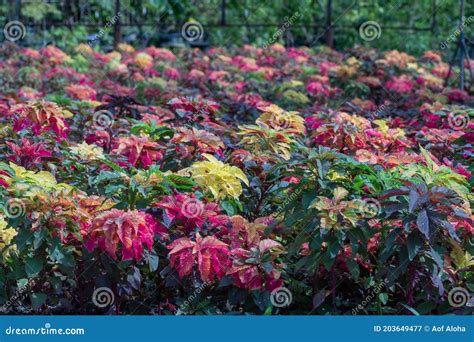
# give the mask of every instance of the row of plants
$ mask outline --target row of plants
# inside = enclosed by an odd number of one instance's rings
[[[472,162],[472,95],[449,86],[458,76],[435,51],[427,51],[419,60],[402,52],[355,48],[343,54],[327,49],[289,48],[276,44],[266,49],[244,46],[238,50],[221,49],[173,51],[152,47],[140,51],[123,43],[117,52],[103,54],[81,44],[68,54],[51,45],[38,50],[5,44],[0,49],[0,81],[3,89],[0,99],[0,243],[2,261],[0,271],[0,310],[7,313],[66,314],[308,314],[465,314],[473,310],[466,303],[458,304],[452,290],[473,293]]]

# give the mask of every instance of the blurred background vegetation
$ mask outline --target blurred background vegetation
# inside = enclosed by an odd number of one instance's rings
[[[263,45],[292,17],[292,23],[276,40],[287,46],[313,46],[326,44],[340,50],[359,44],[381,49],[396,49],[416,54],[428,49],[436,49],[459,27],[459,0],[316,0],[65,0],[61,1],[23,0],[1,0],[0,5],[0,15],[4,20],[3,25],[12,20],[21,21],[26,29],[25,37],[17,43],[27,46],[40,47],[51,43],[65,49],[90,41],[106,50],[113,49],[114,39],[140,47],[147,45],[186,45],[180,36],[182,25],[191,19],[197,21],[204,27],[204,37],[198,45],[234,46],[247,43]],[[380,38],[372,41],[364,41],[359,34],[361,23],[374,20],[381,28]],[[465,5],[465,17],[474,16],[474,1],[468,0]],[[468,42],[472,47],[474,22],[464,28]],[[119,13],[118,21],[112,20]],[[454,49],[455,43],[448,47]]]

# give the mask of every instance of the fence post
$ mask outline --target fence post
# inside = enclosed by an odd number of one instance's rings
[[[120,11],[120,0],[116,0],[115,3],[115,18],[113,19],[116,19],[114,26],[114,38],[113,42],[114,50],[117,50],[121,40],[121,23],[120,16],[121,18]]]
[[[67,21],[65,21],[65,24],[67,28],[71,30],[72,29],[72,25],[74,21],[74,18],[72,12],[72,3],[69,1],[65,1],[63,4],[63,9],[65,18],[67,18]]]
[[[20,21],[21,19],[21,0],[16,0],[9,3],[9,11],[8,16],[10,21],[15,20]]]
[[[465,19],[465,13],[464,0],[461,0],[460,3],[460,26],[459,24],[460,30],[460,43],[459,41],[460,47],[460,71],[459,88],[463,90],[464,90],[465,71],[464,64],[466,48],[465,37],[464,29]]]
[[[326,17],[326,28],[327,26],[326,33],[326,45],[333,49],[334,45],[334,33],[332,25],[332,0],[327,0]]]
[[[222,0],[221,5],[221,26],[225,26],[226,24],[226,0]]]

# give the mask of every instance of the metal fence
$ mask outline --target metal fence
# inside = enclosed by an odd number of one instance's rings
[[[39,1],[44,4],[54,4],[59,7],[61,14],[60,18],[51,16],[40,21],[31,20],[23,15],[21,10],[32,1],[10,0],[1,2],[7,9],[5,17],[5,25],[8,21],[15,20],[20,21],[31,30],[38,32],[52,28],[63,27],[71,28],[76,25],[98,29],[107,25],[107,21],[90,21],[98,16],[88,0]],[[358,30],[361,26],[357,24],[342,24],[334,11],[338,5],[331,0],[326,0],[324,4],[316,1],[306,9],[315,13],[316,21],[305,23],[294,23],[288,30],[289,34],[292,30],[303,29],[313,34],[312,41],[322,43],[334,48],[334,32],[344,30]],[[179,31],[186,22],[174,23],[170,25],[163,20],[167,14],[163,13],[152,20],[144,22],[142,18],[131,11],[119,0],[106,1],[112,10],[112,17],[117,17],[111,28],[115,48],[124,38],[123,28],[134,28],[140,33],[145,28],[150,29],[157,35],[164,35]],[[214,6],[210,6],[215,14],[213,22],[200,23],[208,33],[215,29],[234,29],[238,28],[248,30],[282,26],[279,22],[256,23],[243,21],[235,22],[229,19],[229,4],[232,0],[218,0],[209,2]],[[381,30],[409,31],[414,32],[425,31],[435,35],[437,31],[437,10],[438,4],[437,0],[431,0],[431,21],[423,27],[417,27],[413,25],[402,26],[390,25],[381,25]],[[128,3],[135,8],[142,8],[146,2],[145,0],[132,0]],[[358,6],[358,1],[354,1],[349,7]],[[270,1],[267,5],[273,5]]]

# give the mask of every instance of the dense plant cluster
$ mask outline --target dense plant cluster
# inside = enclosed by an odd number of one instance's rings
[[[114,1],[90,0],[86,3],[71,1],[48,1],[32,0],[22,2],[20,6],[10,1],[0,2],[0,17],[12,20],[21,20],[27,31],[20,43],[32,47],[40,47],[52,42],[61,48],[70,48],[84,42],[107,49],[113,46],[115,22],[121,22],[121,39],[137,47],[161,44],[183,45],[188,42],[176,34],[182,32],[184,23],[197,22],[203,26],[201,44],[237,47],[245,43],[251,43],[263,48],[276,42],[289,46],[315,45],[327,43],[329,32],[337,49],[344,50],[358,44],[385,49],[397,48],[406,52],[420,54],[431,48],[439,48],[447,52],[455,50],[460,24],[459,1],[453,0],[435,1],[402,1],[390,3],[373,1],[357,2],[350,0],[339,0],[329,5],[324,1],[306,0],[289,1],[281,0],[253,3],[241,1],[227,1],[223,8],[221,0],[191,0],[169,1],[143,0],[121,0],[119,9]],[[368,23],[375,23],[380,27],[377,38],[365,40],[360,33]],[[474,13],[474,3],[465,0],[466,37],[469,41],[471,17]],[[329,9],[332,20],[331,25],[327,27]],[[160,17],[159,26],[155,23]]]
[[[447,294],[457,286],[473,292],[474,247],[471,204],[473,143],[472,98],[467,92],[444,86],[445,77],[451,83],[457,76],[437,53],[428,51],[419,59],[398,51],[382,52],[359,48],[343,54],[325,49],[288,48],[275,44],[264,50],[248,46],[235,51],[220,49],[171,51],[153,46],[140,51],[122,44],[119,51],[102,54],[83,44],[68,54],[50,45],[39,50],[6,45],[0,49],[0,139],[0,244],[1,248],[0,295],[3,312],[45,313],[184,314],[426,314],[465,313],[472,308],[451,306]],[[96,288],[108,288],[114,299],[103,308],[94,298]],[[283,289],[287,297],[283,306],[273,297]],[[27,297],[9,301],[19,290]]]

